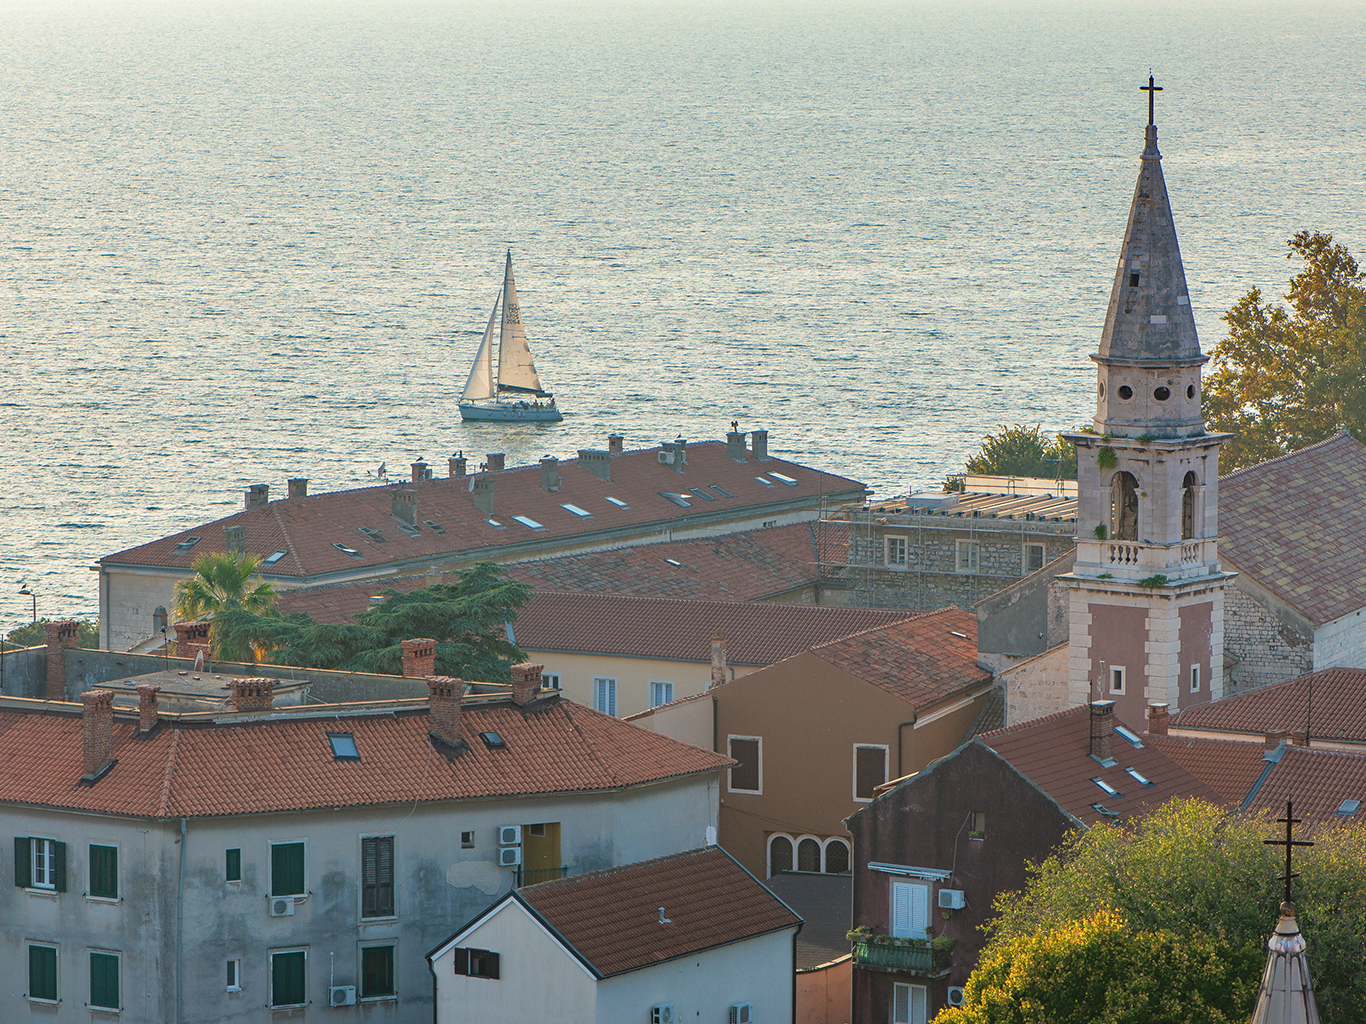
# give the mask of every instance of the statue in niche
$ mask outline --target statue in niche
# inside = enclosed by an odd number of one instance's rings
[[[1113,538],[1117,540],[1138,541],[1138,498],[1136,481],[1132,474],[1124,471],[1115,474],[1111,484],[1113,519]]]
[[[1194,515],[1195,492],[1197,482],[1195,474],[1187,471],[1183,480],[1182,515],[1182,540],[1189,540],[1195,538],[1194,527],[1195,513]]]

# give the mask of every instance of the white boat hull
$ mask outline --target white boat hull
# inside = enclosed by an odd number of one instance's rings
[[[462,419],[468,421],[520,422],[557,422],[563,419],[562,413],[553,405],[537,404],[518,402],[496,402],[484,404],[461,403],[459,407]]]

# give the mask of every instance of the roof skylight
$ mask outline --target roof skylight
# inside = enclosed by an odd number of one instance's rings
[[[792,477],[770,470],[768,475],[790,487],[794,487],[798,486],[798,481]]]
[[[704,500],[709,502],[713,502],[717,500],[714,496],[706,493],[702,488],[696,487],[690,489],[691,493]]]
[[[576,505],[565,503],[560,506],[580,518],[592,518],[593,514]]]
[[[382,532],[372,528],[362,526],[357,529],[368,538],[377,543],[387,543],[387,538],[383,536]]]
[[[188,551],[200,541],[201,537],[197,536],[189,536],[178,542],[175,549],[177,553],[183,553]]]
[[[690,508],[691,495],[684,495],[671,492],[658,492],[660,496],[680,507],[686,508]]]
[[[398,530],[411,537],[420,537],[420,532],[416,527],[402,522],[397,523]]]
[[[628,509],[631,507],[627,503],[617,498],[610,496],[606,496],[605,499],[616,506],[624,509]]]
[[[513,520],[533,530],[537,530],[546,529],[543,525],[527,516],[521,515],[513,515]]]
[[[1125,767],[1125,772],[1145,787],[1153,785],[1153,783],[1135,768],[1131,767]]]
[[[727,498],[733,498],[734,496],[732,493],[721,487],[713,484],[709,486],[712,490]]]
[[[360,757],[358,749],[352,733],[327,733],[335,760],[344,760],[359,761]]]
[[[288,552],[285,550],[277,550],[269,556],[262,560],[262,564],[267,565],[273,565],[282,559]]]
[[[1109,796],[1117,798],[1121,796],[1120,792],[1100,777],[1095,777],[1090,780],[1104,791]]]
[[[1107,817],[1116,818],[1120,817],[1120,813],[1106,808],[1102,803],[1094,803],[1090,805],[1093,810],[1102,815]]]
[[[1143,744],[1139,737],[1126,727],[1118,724],[1114,728],[1114,732],[1119,735],[1128,742],[1135,748],[1142,748]]]
[[[775,486],[773,482],[762,476],[756,476],[755,480],[764,486],[770,488]]]
[[[1355,814],[1361,806],[1361,801],[1353,799],[1345,799],[1334,813],[1336,816],[1349,817]]]
[[[480,733],[480,736],[490,750],[503,749],[506,747],[506,742],[497,731],[486,731]]]
[[[338,550],[351,556],[354,558],[359,559],[364,558],[361,552],[357,550],[340,543],[334,543],[333,547]]]
[[[438,534],[444,534],[445,530],[444,526],[440,523],[429,520],[424,520],[422,525],[425,525]]]
[[[497,529],[505,529],[506,527],[498,521],[492,518],[487,518],[483,521]]]
[[[681,567],[682,563],[674,559],[670,558],[665,558],[666,563],[667,563],[677,567]]]

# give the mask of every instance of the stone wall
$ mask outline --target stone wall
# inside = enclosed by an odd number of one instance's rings
[[[1070,667],[1068,644],[1062,644],[1044,653],[998,673],[998,678],[1005,691],[1005,725],[1013,725],[1068,709],[1068,682]]]
[[[1234,693],[1257,688],[1298,676],[1314,669],[1314,638],[1309,630],[1286,622],[1243,590],[1236,581],[1225,589],[1224,652],[1239,658],[1232,671]]]
[[[1336,667],[1366,668],[1366,610],[1358,610],[1319,627],[1314,633],[1313,662],[1315,670]]]

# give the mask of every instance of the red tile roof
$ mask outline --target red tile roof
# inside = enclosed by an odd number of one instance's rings
[[[1366,743],[1366,669],[1334,668],[1312,673],[1209,703],[1189,707],[1171,717],[1169,728],[1262,736],[1270,732],[1301,732],[1309,728],[1312,740]]]
[[[1201,739],[1179,736],[1143,734],[1142,739],[1180,765],[1219,793],[1225,803],[1240,805],[1250,792],[1268,765],[1264,757],[1266,751],[1262,743]]]
[[[253,814],[328,808],[606,790],[715,771],[733,763],[718,754],[644,730],[553,696],[521,708],[508,702],[464,705],[461,728],[467,751],[448,759],[429,739],[426,708],[363,714],[340,707],[327,717],[309,715],[315,708],[255,720],[163,722],[147,737],[135,737],[136,721],[117,716],[113,725],[113,768],[92,785],[79,785],[83,772],[82,717],[77,713],[0,709],[0,802],[160,818]],[[335,761],[326,735],[330,732],[352,732],[361,760]],[[479,735],[495,731],[507,742],[504,749],[490,750]]]
[[[991,681],[991,672],[977,665],[977,618],[973,613],[954,607],[935,612],[919,613],[889,625],[876,627],[814,647],[812,654],[833,665],[879,687],[917,707],[927,706],[967,687]]]
[[[1105,768],[1090,755],[1090,707],[1082,706],[983,735],[975,741],[987,745],[1080,823],[1089,826],[1110,817],[1092,805],[1099,805],[1123,819],[1142,814],[1174,797],[1199,797],[1214,803],[1225,803],[1217,792],[1151,744],[1135,747],[1116,732],[1113,738],[1114,767]],[[1119,797],[1108,793],[1092,780],[1099,778],[1119,793]],[[1125,771],[1131,767],[1152,784],[1146,785]]]
[[[802,920],[719,847],[713,847],[525,887],[517,891],[517,897],[545,921],[601,977],[609,977],[786,928],[796,928]],[[669,923],[659,923],[661,906]]]
[[[1344,821],[1359,822],[1366,818],[1366,755],[1308,749],[1292,746],[1285,749],[1280,761],[1272,770],[1249,804],[1250,811],[1268,810],[1284,813],[1287,798],[1293,800],[1294,815],[1311,825]],[[1345,800],[1358,800],[1362,806],[1349,815],[1340,816],[1336,814]]]
[[[1220,552],[1238,571],[1319,625],[1366,606],[1366,446],[1342,432],[1320,443],[1276,459],[1243,469],[1220,479]]]
[[[681,474],[657,461],[658,449],[629,452],[611,458],[612,482],[604,481],[573,458],[559,463],[559,491],[542,490],[540,466],[519,467],[486,475],[494,484],[495,528],[474,505],[469,478],[437,478],[404,485],[416,492],[416,536],[404,532],[392,515],[391,487],[380,486],[281,500],[102,558],[101,564],[163,567],[187,571],[200,554],[225,551],[225,526],[243,526],[247,552],[268,556],[280,550],[285,554],[265,570],[268,576],[305,579],[372,571],[388,566],[425,568],[432,558],[496,557],[505,560],[554,547],[555,543],[580,543],[649,530],[705,528],[707,524],[787,508],[813,508],[824,497],[847,501],[866,493],[862,484],[780,459],[740,462],[730,457],[723,442],[704,442],[688,446],[686,469]],[[193,535],[202,539],[183,552],[177,544]],[[513,519],[518,515],[528,517],[541,528],[532,528]],[[587,519],[566,508],[568,503],[592,514]],[[663,493],[681,496],[686,508],[665,497]],[[377,530],[384,542],[360,531]],[[624,508],[607,500],[610,495],[625,504]]]

